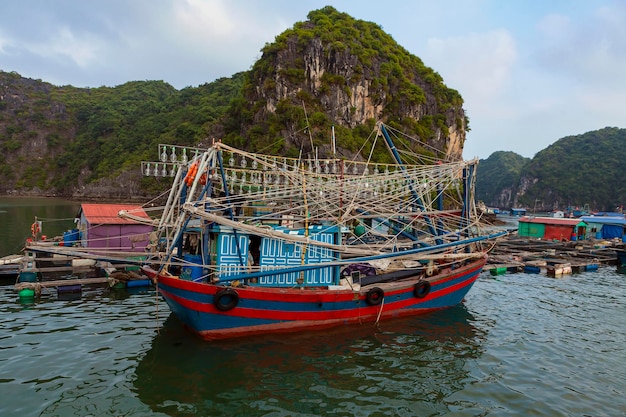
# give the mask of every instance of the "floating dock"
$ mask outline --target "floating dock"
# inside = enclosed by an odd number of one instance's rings
[[[620,242],[598,241],[576,241],[560,242],[532,239],[514,235],[500,239],[490,253],[488,263],[484,269],[494,275],[501,275],[504,268],[507,272],[545,273],[549,276],[558,277],[572,273],[597,270],[600,265],[617,265],[618,259],[616,250],[620,250],[624,245]]]
[[[113,264],[109,262],[86,259],[74,259],[70,257],[59,258],[41,257],[28,251],[21,261],[16,283],[14,287],[18,293],[20,300],[33,299],[40,296],[44,288],[55,288],[59,297],[67,295],[80,295],[84,286],[90,286],[105,285],[113,289],[123,288],[148,287],[153,284],[148,278],[139,273],[139,266],[135,264]]]
[[[43,288],[59,287],[80,285],[82,286],[89,285],[108,284],[112,283],[112,279],[104,277],[102,278],[67,278],[55,280],[32,282],[19,282],[15,284],[15,289],[18,291],[29,288],[39,292]]]

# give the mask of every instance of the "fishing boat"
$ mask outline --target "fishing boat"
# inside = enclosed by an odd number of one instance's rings
[[[382,320],[425,313],[459,304],[478,278],[486,262],[489,242],[506,233],[481,234],[474,196],[474,185],[478,161],[422,161],[420,155],[397,148],[392,136],[401,134],[379,122],[371,147],[386,146],[393,158],[393,164],[331,158],[291,158],[249,153],[215,140],[207,149],[186,150],[175,146],[159,145],[160,163],[144,163],[142,169],[148,174],[163,172],[172,177],[173,182],[157,228],[158,244],[153,256],[142,269],[154,282],[173,313],[191,330],[205,340],[211,340],[272,333],[301,331],[378,322]],[[121,211],[121,217],[133,218],[133,212]]]

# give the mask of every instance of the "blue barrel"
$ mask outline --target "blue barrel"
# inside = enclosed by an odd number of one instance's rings
[[[36,282],[37,280],[37,273],[33,271],[21,271],[18,278],[18,282]]]
[[[195,281],[203,276],[202,259],[202,255],[184,255],[183,258],[186,262],[193,264],[200,264],[198,265],[187,265],[182,268],[181,275],[181,279],[190,280]]]
[[[130,280],[126,283],[128,288],[139,287],[148,287],[152,285],[151,281],[148,279],[140,279],[136,280]]]
[[[524,272],[529,273],[540,273],[540,267],[537,266],[527,265],[525,266],[524,267]]]
[[[57,288],[57,292],[60,293],[70,293],[81,292],[82,288],[81,284],[72,284],[70,285],[59,285]]]
[[[79,233],[78,229],[73,229],[63,233],[63,240],[64,246],[74,246],[74,245],[78,240]]]

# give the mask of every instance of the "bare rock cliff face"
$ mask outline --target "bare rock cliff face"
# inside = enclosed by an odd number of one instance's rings
[[[418,138],[445,155],[446,160],[461,160],[466,134],[466,116],[461,105],[441,105],[435,95],[433,84],[424,79],[419,69],[405,68],[402,81],[394,78],[394,74],[383,75],[384,57],[373,57],[366,65],[345,45],[328,45],[318,38],[313,38],[306,44],[293,35],[274,56],[263,56],[265,60],[271,60],[273,71],[266,73],[252,71],[254,94],[248,95],[249,101],[264,103],[254,117],[255,121],[262,120],[277,112],[282,101],[301,106],[303,97],[314,97],[322,108],[322,112],[329,116],[333,123],[352,128],[363,125],[369,120],[388,122],[388,120],[410,120],[427,123],[425,118],[431,120],[438,117],[437,122],[430,125],[431,136]],[[422,98],[417,99],[407,96],[407,91],[414,92]]]

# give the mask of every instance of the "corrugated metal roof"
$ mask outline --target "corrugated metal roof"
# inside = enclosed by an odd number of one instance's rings
[[[119,217],[118,214],[121,210],[125,210],[134,215],[148,219],[150,218],[141,206],[125,204],[81,204],[81,210],[90,225],[99,224],[137,224],[137,222]]]
[[[626,218],[623,216],[582,216],[580,219],[588,223],[604,224],[621,225],[626,225]]]
[[[519,222],[532,223],[537,223],[542,224],[553,225],[574,226],[581,222],[581,219],[575,218],[565,218],[543,217],[538,217],[524,216],[519,219]]]

